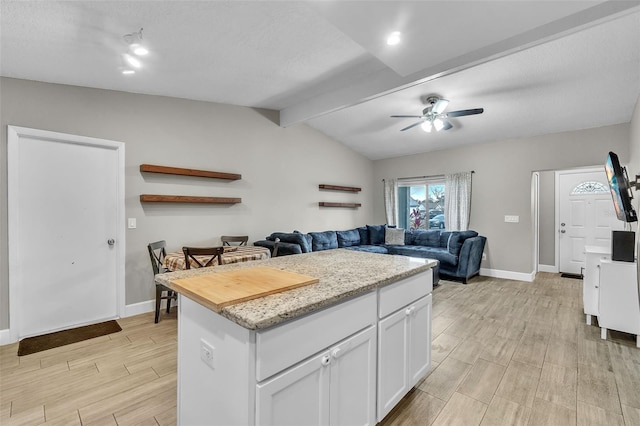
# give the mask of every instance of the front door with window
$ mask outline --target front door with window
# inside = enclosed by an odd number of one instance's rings
[[[596,169],[557,172],[558,184],[558,222],[556,227],[558,234],[559,271],[563,273],[581,274],[585,264],[584,248],[588,245],[603,247],[611,247],[611,231],[623,229],[623,223],[617,219],[614,209],[604,169],[600,170]]]

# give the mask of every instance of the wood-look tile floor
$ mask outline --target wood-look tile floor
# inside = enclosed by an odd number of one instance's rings
[[[442,282],[433,294],[432,371],[384,420],[380,425],[615,425],[640,426],[640,349],[635,348],[635,336],[610,331],[608,341],[600,340],[598,327],[585,325],[582,309],[582,281],[563,278],[556,274],[540,273],[533,283],[477,277],[468,284]],[[17,357],[17,343],[0,347],[0,421],[1,425],[174,425],[176,420],[176,319],[174,312],[163,315],[159,324],[154,324],[152,313],[118,320],[123,332],[23,357]]]
[[[466,285],[442,281],[433,294],[432,369],[426,377],[384,420],[380,425],[483,425],[547,425],[556,426],[613,425],[640,426],[640,349],[635,347],[635,336],[610,330],[606,341],[600,339],[598,326],[586,326],[582,300],[582,280],[560,278],[559,274],[539,273],[534,283],[476,277]]]

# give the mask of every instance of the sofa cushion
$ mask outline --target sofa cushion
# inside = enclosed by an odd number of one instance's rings
[[[355,246],[347,247],[345,248],[349,250],[360,251],[371,253],[388,254],[389,252],[387,248],[385,246],[381,245],[361,245],[359,246]]]
[[[374,245],[380,244],[384,244],[385,238],[385,225],[367,225],[368,232],[369,236],[369,244]]]
[[[306,253],[311,251],[311,247],[307,239],[304,234],[300,233],[293,233],[275,232],[270,235],[267,239],[273,241],[277,238],[279,238],[281,242],[288,243],[296,244],[300,245],[301,251],[302,253]]]
[[[338,243],[338,247],[342,248],[343,247],[348,247],[353,246],[360,245],[360,234],[357,229],[350,229],[352,230],[340,231],[336,231],[336,234]]]
[[[323,232],[311,232],[308,234],[312,236],[312,251],[319,251],[338,248],[337,236],[335,231],[325,231]]]
[[[401,228],[393,228],[387,227],[385,230],[385,245],[404,245],[405,237],[404,238],[405,230]]]
[[[394,254],[414,257],[435,259],[446,265],[457,266],[459,258],[444,248],[437,247],[417,246],[406,246],[387,246],[388,252],[390,254]]]
[[[441,239],[441,230],[428,230],[418,229],[413,231],[413,238],[412,245],[418,246],[439,247],[442,245],[440,243]]]
[[[368,229],[366,226],[361,226],[363,227],[358,227],[357,230],[359,232],[360,236],[360,244],[363,245],[369,245],[370,243]]]

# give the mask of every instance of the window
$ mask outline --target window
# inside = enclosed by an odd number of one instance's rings
[[[398,180],[398,226],[402,228],[410,230],[419,229],[444,229],[445,225],[444,216],[445,218],[444,206],[445,188],[444,177],[439,179],[403,180]]]

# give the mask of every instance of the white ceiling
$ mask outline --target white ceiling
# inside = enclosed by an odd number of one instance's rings
[[[0,1],[0,72],[1,76],[280,110],[282,126],[305,122],[369,158],[380,159],[465,145],[629,122],[640,91],[640,0],[618,1],[308,1]],[[435,93],[451,100],[447,111],[483,107],[484,114],[451,119],[454,129],[444,132],[425,134],[419,126],[405,132],[399,130],[416,121],[388,116],[421,114],[424,96]],[[143,68],[133,76],[124,76],[122,54],[128,48],[122,36],[140,29],[151,52],[143,61]],[[395,29],[403,33],[403,43],[392,48],[385,44],[386,35]]]

